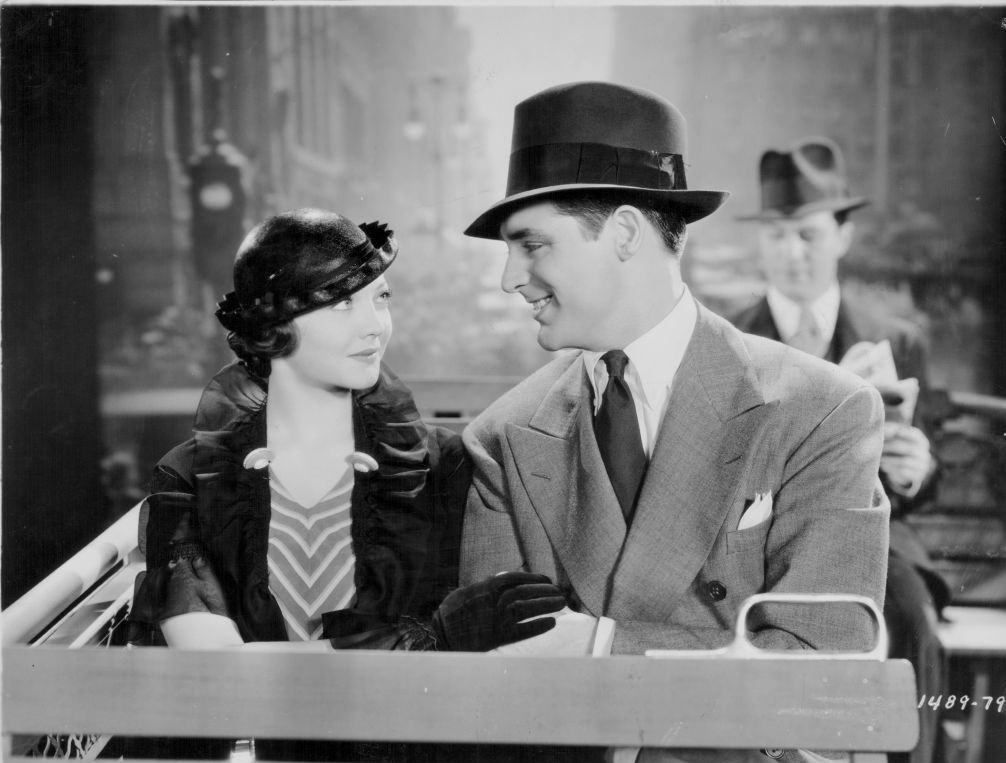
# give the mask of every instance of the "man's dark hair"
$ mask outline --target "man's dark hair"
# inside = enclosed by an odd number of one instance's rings
[[[597,239],[604,224],[619,206],[627,204],[637,207],[658,232],[664,244],[669,250],[677,255],[681,254],[686,227],[684,219],[671,204],[644,197],[626,196],[623,191],[615,195],[601,191],[587,191],[557,195],[549,200],[559,213],[576,218],[587,235],[592,239]]]

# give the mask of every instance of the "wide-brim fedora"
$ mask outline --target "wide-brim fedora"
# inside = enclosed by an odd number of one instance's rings
[[[687,224],[715,212],[729,194],[723,191],[688,190],[685,175],[685,158],[687,150],[686,123],[681,113],[665,99],[649,91],[603,82],[578,82],[551,87],[528,98],[515,106],[511,151],[505,197],[484,212],[464,230],[466,235],[489,239],[500,239],[499,226],[512,211],[530,200],[588,190],[617,192],[627,198],[660,198],[681,212]]]
[[[738,220],[767,220],[801,217],[814,212],[825,211],[834,213],[851,211],[870,203],[866,197],[852,197],[849,192],[844,158],[838,145],[828,137],[813,137],[797,141],[789,151],[768,150],[762,155],[759,165],[759,177],[761,197],[761,210],[756,213],[739,216]]]

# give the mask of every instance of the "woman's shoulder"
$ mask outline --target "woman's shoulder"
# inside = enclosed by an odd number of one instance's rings
[[[189,439],[171,449],[155,463],[151,482],[151,492],[177,491],[186,488],[191,488],[193,480],[193,462],[195,451],[195,439]]]

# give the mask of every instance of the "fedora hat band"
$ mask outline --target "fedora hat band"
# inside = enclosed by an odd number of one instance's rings
[[[506,197],[529,191],[572,184],[597,185],[612,185],[663,191],[676,190],[687,190],[683,158],[681,154],[655,152],[597,143],[550,143],[521,148],[511,153]]]

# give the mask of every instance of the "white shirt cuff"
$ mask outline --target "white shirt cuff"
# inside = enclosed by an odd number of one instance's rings
[[[244,643],[233,620],[224,616],[207,612],[190,612],[170,617],[160,622],[160,626],[168,646],[176,648],[191,649],[210,649],[240,645]]]
[[[598,619],[591,651],[591,656],[596,657],[603,657],[610,656],[613,643],[615,628],[615,621],[609,617],[601,616]]]

